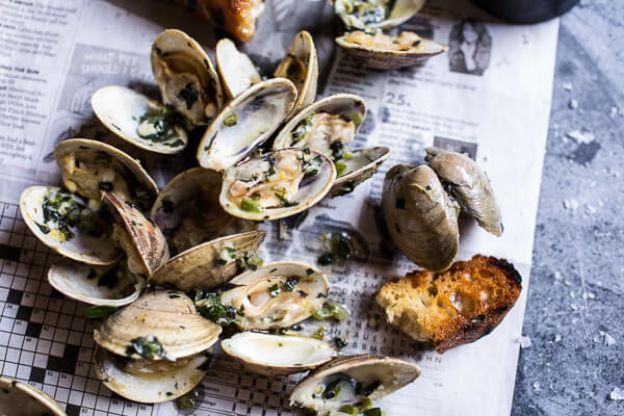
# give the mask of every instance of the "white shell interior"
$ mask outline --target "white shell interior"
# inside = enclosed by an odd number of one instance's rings
[[[341,176],[336,179],[336,183],[339,183],[350,180],[358,176],[360,172],[366,171],[373,168],[375,164],[379,164],[386,160],[389,157],[390,151],[387,147],[375,147],[373,148],[368,148],[352,152],[352,157],[348,159],[341,159],[341,162],[346,165],[346,169],[342,176]]]
[[[244,53],[240,52],[233,41],[228,38],[223,38],[216,44],[215,57],[216,57],[217,69],[221,78],[224,88],[231,97],[237,96],[252,85],[260,81],[261,77],[250,58]]]
[[[213,121],[204,134],[200,143],[197,153],[197,158],[201,167],[222,171],[234,165],[241,160],[256,147],[269,138],[281,124],[292,108],[297,94],[295,87],[290,81],[282,78],[274,78],[254,85],[230,102]]]
[[[62,241],[55,237],[53,232],[44,233],[38,224],[44,224],[43,211],[42,207],[45,197],[54,192],[61,190],[57,187],[41,186],[32,186],[25,189],[20,196],[20,208],[22,216],[27,226],[38,239],[47,246],[62,255],[83,263],[95,265],[108,265],[114,263],[122,254],[113,242],[110,236],[95,238],[80,232],[75,228],[71,229],[74,233],[74,237],[68,240]],[[78,196],[71,194],[75,200],[84,203]]]
[[[175,399],[187,393],[200,383],[206,372],[198,369],[208,358],[200,353],[181,366],[172,366],[170,370],[148,374],[134,374],[126,372],[116,361],[113,354],[99,347],[95,356],[96,373],[105,386],[114,392],[127,399],[142,403],[158,403]]]
[[[254,332],[242,332],[222,341],[220,346],[229,355],[251,364],[270,367],[300,366],[307,367],[324,363],[336,355],[336,351],[325,341],[307,337],[276,335]]]
[[[114,272],[114,268],[125,268],[123,262],[110,266],[99,267],[80,264],[69,261],[62,262],[52,265],[48,271],[48,281],[56,290],[73,299],[92,305],[103,305],[117,307],[126,305],[137,299],[145,284],[143,279],[130,273],[126,270],[121,272],[113,287],[99,284],[100,279],[106,272]]]
[[[164,154],[171,154],[180,152],[186,147],[188,140],[186,133],[182,127],[174,126],[175,135],[163,142],[155,142],[141,136],[138,132],[141,119],[144,115],[163,111],[164,106],[133,90],[122,86],[113,86],[102,87],[91,97],[91,104],[94,112],[100,121],[111,131],[121,138],[136,146],[146,150]]]
[[[65,413],[58,403],[45,393],[28,384],[4,377],[0,377],[0,415],[15,416],[51,415],[58,416],[65,416]]]

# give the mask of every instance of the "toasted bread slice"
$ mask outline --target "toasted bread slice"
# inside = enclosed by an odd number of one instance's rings
[[[504,260],[476,255],[469,261],[456,262],[447,271],[440,273],[425,271],[412,272],[396,282],[385,283],[377,295],[376,302],[385,309],[387,321],[398,327],[417,341],[431,343],[439,353],[459,345],[472,342],[490,333],[502,320],[515,303],[521,291],[521,277],[512,265]]]

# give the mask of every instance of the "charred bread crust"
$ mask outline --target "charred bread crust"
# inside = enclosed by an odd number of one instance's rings
[[[397,326],[417,341],[431,343],[439,353],[459,345],[472,342],[490,333],[503,319],[516,302],[521,292],[521,277],[512,264],[502,259],[477,255],[470,260],[455,262],[446,272],[414,271],[396,282],[386,283],[377,294],[377,303],[384,308],[388,322]]]

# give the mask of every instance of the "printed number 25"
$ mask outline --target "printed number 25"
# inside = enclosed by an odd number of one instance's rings
[[[392,92],[387,92],[385,102],[389,104],[393,104],[397,105],[402,106],[406,104],[405,95],[403,94],[396,94]]]

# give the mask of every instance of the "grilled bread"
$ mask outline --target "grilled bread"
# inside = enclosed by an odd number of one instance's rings
[[[472,342],[490,333],[502,320],[515,303],[521,291],[521,277],[512,265],[504,260],[476,255],[471,260],[456,262],[446,272],[415,271],[395,282],[385,283],[377,295],[376,301],[385,311],[387,321],[399,328],[417,341],[431,343],[439,353],[459,345]]]
[[[200,16],[211,21],[224,29],[239,40],[246,42],[252,39],[255,34],[255,24],[256,20],[263,10],[264,5],[262,0],[197,0],[193,1],[187,0],[176,0],[181,3],[192,5]]]

